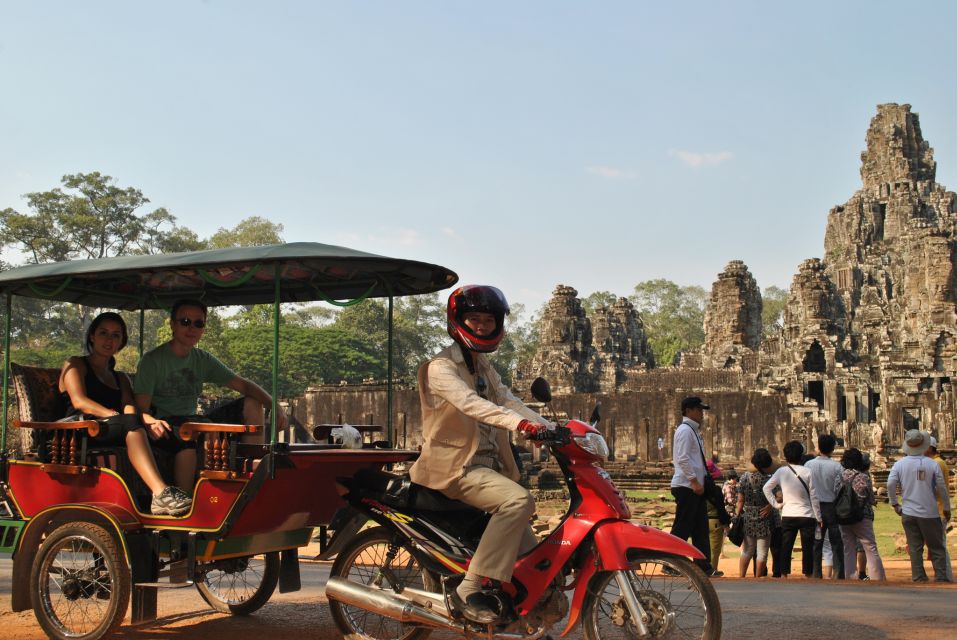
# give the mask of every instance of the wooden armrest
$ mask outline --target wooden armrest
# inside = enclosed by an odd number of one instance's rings
[[[101,429],[101,425],[98,421],[92,420],[88,420],[68,422],[49,422],[13,420],[11,424],[15,428],[27,428],[49,430],[75,430],[86,429],[88,433],[92,438],[98,435]]]
[[[187,441],[194,439],[197,433],[209,432],[224,433],[260,433],[263,429],[262,425],[243,425],[216,423],[208,423],[188,422],[182,424],[179,429],[179,434],[181,439]]]

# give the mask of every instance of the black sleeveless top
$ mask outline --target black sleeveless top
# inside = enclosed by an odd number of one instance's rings
[[[116,371],[111,371],[117,388],[112,388],[102,382],[96,375],[85,356],[83,358],[87,370],[84,380],[87,396],[92,400],[109,409],[122,413],[122,389],[119,376]],[[72,404],[70,397],[67,392],[62,392],[67,408],[67,417],[80,413]]]

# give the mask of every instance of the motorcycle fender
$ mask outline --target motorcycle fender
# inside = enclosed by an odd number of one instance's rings
[[[314,560],[326,560],[335,557],[358,533],[369,519],[367,515],[351,507],[347,506],[339,509],[334,515],[330,526],[335,532],[327,547],[316,556]]]
[[[706,557],[693,545],[670,534],[655,528],[623,521],[612,521],[601,525],[595,530],[594,541],[602,571],[629,569],[628,549],[659,552],[674,555],[689,557],[693,560],[701,560]]]

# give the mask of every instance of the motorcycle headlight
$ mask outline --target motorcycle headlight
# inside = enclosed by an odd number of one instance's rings
[[[604,459],[608,458],[609,450],[606,441],[599,433],[589,432],[583,437],[575,437],[574,440],[579,447],[591,454]]]

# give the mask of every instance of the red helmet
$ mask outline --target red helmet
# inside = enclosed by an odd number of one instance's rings
[[[463,347],[473,351],[486,353],[495,351],[504,334],[504,316],[510,312],[508,303],[503,293],[496,287],[481,285],[465,285],[454,290],[449,298],[447,308],[447,327],[449,335]],[[472,332],[463,322],[463,315],[468,312],[483,312],[492,314],[496,322],[496,328],[489,336],[479,336]]]

